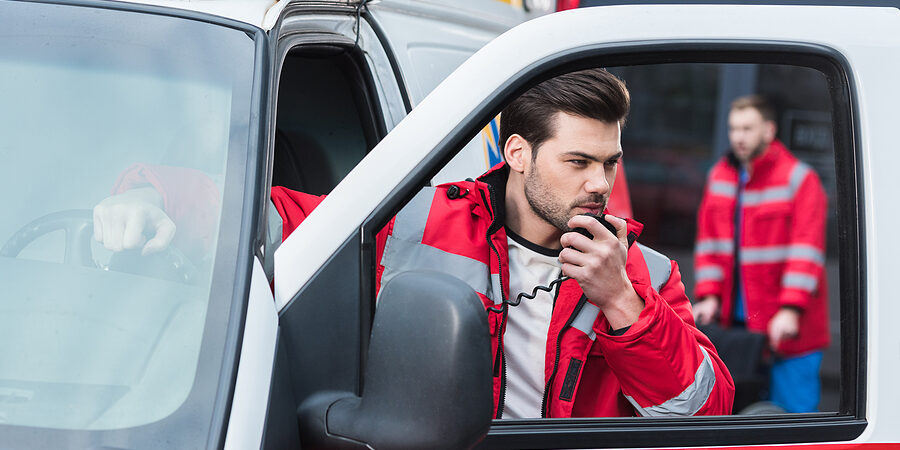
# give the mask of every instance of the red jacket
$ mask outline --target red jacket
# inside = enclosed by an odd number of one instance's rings
[[[608,323],[599,310],[584,297],[576,281],[571,279],[562,283],[551,320],[545,360],[545,377],[548,381],[543,414],[548,417],[608,417],[642,415],[730,415],[734,390],[732,379],[709,340],[694,327],[691,309],[676,263],[636,244],[629,251],[626,269],[635,289],[646,303],[637,321],[621,336],[611,336]],[[472,286],[484,303],[486,309],[499,307],[500,312],[488,312],[494,362],[494,402],[498,417],[502,410],[506,376],[502,337],[505,330],[507,311],[502,299],[508,298],[509,268],[503,206],[507,169],[502,165],[476,180],[424,189],[393,218],[377,237],[377,290],[394,275],[408,269],[427,267],[455,275]],[[279,187],[272,187],[271,200],[283,220],[282,237],[287,237],[323,199]],[[656,255],[656,268],[662,261],[665,277],[651,277],[643,251]],[[167,210],[177,208],[178,196],[164,194]],[[630,220],[628,232],[638,234],[642,226]],[[162,171],[166,168],[143,166],[145,172]],[[152,184],[163,192],[172,190],[161,183]]]
[[[746,325],[748,329],[765,333],[770,320],[781,306],[791,306],[802,310],[797,338],[784,340],[777,350],[784,355],[795,355],[827,346],[829,339],[827,316],[827,285],[825,275],[825,216],[827,202],[823,187],[816,173],[808,166],[794,157],[781,142],[775,140],[763,154],[751,162],[750,175],[743,194],[743,216],[740,240],[740,267],[745,295]],[[739,174],[737,161],[731,156],[726,156],[712,168],[698,214],[698,228],[695,254],[696,298],[714,294],[721,299],[721,323],[727,327],[732,319],[734,271],[734,217]]]

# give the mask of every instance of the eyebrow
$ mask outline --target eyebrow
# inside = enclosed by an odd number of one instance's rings
[[[577,157],[597,162],[601,161],[600,159],[590,154],[578,151],[571,151],[563,154],[564,157]],[[607,158],[605,158],[605,161],[608,161],[616,159],[620,159],[623,155],[623,151],[619,150],[614,154]]]

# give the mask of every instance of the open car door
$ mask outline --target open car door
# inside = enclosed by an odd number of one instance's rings
[[[659,5],[602,7],[560,13],[530,21],[511,30],[480,50],[440,85],[371,152],[367,155],[280,247],[275,255],[275,293],[279,319],[279,347],[271,399],[284,403],[284,408],[270,410],[269,415],[300,413],[298,431],[289,429],[297,418],[280,420],[301,443],[405,446],[468,445],[479,440],[485,428],[476,423],[464,429],[448,427],[464,417],[487,421],[481,410],[447,412],[453,397],[417,395],[452,381],[446,377],[428,378],[413,370],[368,379],[373,367],[402,366],[412,357],[424,370],[440,362],[411,350],[421,344],[415,338],[436,325],[432,320],[382,319],[378,315],[399,313],[397,308],[374,307],[375,234],[510,101],[533,85],[556,75],[581,68],[680,63],[772,64],[812,68],[824,76],[834,132],[828,137],[833,143],[839,266],[839,316],[840,380],[839,405],[832,411],[812,414],[689,418],[598,418],[494,421],[483,445],[495,448],[521,448],[737,446],[755,444],[818,442],[891,442],[900,438],[897,430],[871,424],[897,422],[898,416],[890,398],[900,398],[900,387],[891,381],[898,367],[897,354],[879,354],[880,344],[900,341],[900,330],[888,321],[900,314],[897,302],[874,303],[880,298],[890,298],[894,289],[890,282],[891,257],[900,247],[895,231],[900,225],[900,214],[873,206],[896,191],[893,114],[900,99],[895,83],[900,77],[900,15],[895,7]],[[355,424],[373,421],[381,427],[332,425],[330,413],[356,406]],[[387,331],[379,327],[404,327],[407,344],[386,347],[374,339]],[[403,398],[398,404],[372,405],[366,395],[386,389]],[[471,358],[454,354],[459,364],[480,371],[483,354],[471,347]],[[414,309],[419,291],[397,295],[405,307]],[[412,421],[400,405],[420,414]],[[385,441],[384,433],[398,440]]]

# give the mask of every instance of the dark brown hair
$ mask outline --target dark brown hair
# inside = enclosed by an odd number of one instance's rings
[[[554,117],[558,111],[608,123],[624,123],[630,107],[630,97],[625,83],[604,69],[594,68],[564,74],[540,83],[523,94],[507,106],[502,112],[500,120],[500,145],[504,146],[511,135],[519,134],[533,147],[532,158],[536,156],[539,146],[554,135],[555,131]]]
[[[739,97],[732,101],[730,110],[735,110],[749,108],[756,109],[765,121],[775,121],[776,117],[774,109],[765,97],[753,94],[755,95],[750,95]]]

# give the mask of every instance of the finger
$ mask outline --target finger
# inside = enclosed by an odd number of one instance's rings
[[[141,214],[131,214],[125,223],[122,240],[122,247],[125,249],[132,249],[140,247],[144,242],[145,239],[143,234],[145,223]]]
[[[779,324],[775,324],[770,330],[770,338],[773,348],[777,348],[784,339],[785,337],[785,331]]]
[[[770,340],[771,346],[773,349],[777,349],[780,343],[781,339],[781,337],[776,333],[770,335]]]
[[[616,230],[615,236],[625,245],[627,246],[627,223],[624,219],[608,214],[604,217]]]
[[[103,229],[101,215],[100,210],[98,206],[93,209],[93,238],[95,241],[102,242],[103,240]]]
[[[715,315],[715,311],[713,310],[705,310],[703,314],[703,325],[706,325],[712,322],[713,322]]]
[[[568,263],[561,264],[562,274],[571,278],[578,280],[582,279],[584,272],[583,267],[576,265]]]
[[[695,321],[699,323],[704,319],[705,315],[705,309],[703,304],[702,303],[698,303],[693,306],[693,315],[695,319]]]
[[[705,310],[701,307],[702,308],[698,308],[694,309],[694,317],[696,322],[700,324],[705,324],[706,318],[706,314]]]
[[[587,250],[592,242],[592,240],[582,234],[575,232],[567,232],[562,235],[560,239],[560,243],[564,249],[570,247],[583,251]]]
[[[116,218],[110,218],[110,220],[105,223],[103,227],[103,244],[106,249],[117,252],[122,250],[122,240],[125,230],[124,221]]]
[[[580,267],[586,265],[589,261],[589,256],[576,248],[572,248],[566,247],[560,253],[558,260],[563,264],[568,264]],[[582,235],[581,237],[586,240]]]
[[[167,218],[160,220],[157,224],[154,237],[149,240],[144,246],[142,250],[142,254],[145,255],[161,251],[168,247],[173,239],[176,231],[176,228],[173,222]]]

